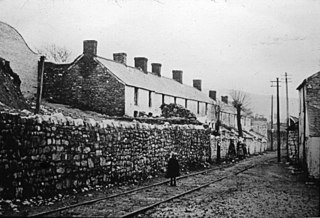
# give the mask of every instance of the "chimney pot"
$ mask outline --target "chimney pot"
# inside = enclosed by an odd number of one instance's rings
[[[114,53],[113,56],[114,61],[125,65],[127,64],[127,54],[125,53]]]
[[[221,101],[227,104],[228,104],[228,96],[221,96]]]
[[[181,70],[173,70],[172,73],[172,78],[178,82],[182,84],[183,84],[183,71]]]
[[[209,90],[209,97],[212,99],[216,101],[216,91],[214,90]]]
[[[83,43],[83,54],[91,55],[96,56],[97,56],[97,41],[95,40],[84,40]]]
[[[153,63],[151,64],[152,68],[152,72],[156,74],[157,76],[161,77],[161,64],[159,63]]]
[[[199,90],[200,92],[202,90],[201,85],[201,80],[198,79],[194,79],[193,82],[193,87]]]
[[[135,66],[136,68],[140,68],[143,72],[147,73],[147,63],[148,59],[144,57],[136,57],[134,58],[135,62]]]

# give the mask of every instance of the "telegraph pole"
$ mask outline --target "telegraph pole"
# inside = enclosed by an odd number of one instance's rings
[[[280,149],[281,151],[280,132],[280,113],[279,96],[279,78],[276,78],[277,82],[277,141],[278,145],[277,143],[278,155],[278,162],[281,162],[281,153]]]
[[[289,124],[290,119],[289,110],[289,105],[288,88],[288,75],[289,74],[285,73],[285,77],[286,91],[286,110],[287,120],[286,118],[287,123],[285,124],[287,124],[286,139],[286,145],[287,159],[287,163],[289,160],[289,138],[288,140],[289,136],[289,126],[290,122]]]
[[[38,114],[40,110],[41,100],[42,96],[43,84],[43,76],[44,66],[45,56],[41,56],[40,59],[40,61],[38,61],[38,71],[37,88],[37,94],[36,105],[35,114]]]
[[[276,81],[270,81],[272,82],[276,82],[276,86],[271,85],[273,86],[270,87],[276,87],[277,89],[277,152],[278,162],[281,162],[281,147],[280,130],[280,112],[279,95],[279,79],[277,76]]]
[[[273,95],[271,95],[271,151],[273,151]]]

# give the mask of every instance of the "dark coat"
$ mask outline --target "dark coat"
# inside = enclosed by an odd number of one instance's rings
[[[173,158],[171,157],[168,162],[167,173],[166,177],[167,176],[169,178],[173,177],[177,177],[180,176],[180,172],[179,171],[180,169],[179,164],[176,158]]]
[[[228,150],[228,155],[232,156],[232,157],[236,156],[236,151],[235,144],[232,142],[230,142]]]
[[[244,155],[242,144],[243,143],[239,142],[237,144],[237,155],[240,157]]]

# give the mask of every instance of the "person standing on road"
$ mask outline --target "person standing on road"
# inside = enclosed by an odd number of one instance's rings
[[[247,149],[246,144],[243,140],[242,145],[243,153],[243,157],[246,158],[247,156]]]
[[[180,167],[178,162],[176,158],[176,154],[172,152],[171,157],[168,162],[167,173],[167,177],[170,178],[170,185],[172,186],[176,186],[176,177],[180,176]]]
[[[243,145],[243,139],[244,138],[240,137],[237,143],[237,155],[240,160],[241,160],[245,157],[242,156],[244,156]]]
[[[234,161],[234,160],[236,156],[236,150],[234,142],[234,139],[232,138],[231,137],[229,146],[228,151],[228,156],[230,161]]]

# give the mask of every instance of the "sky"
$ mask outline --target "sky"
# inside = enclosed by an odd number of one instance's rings
[[[172,0],[0,0],[0,20],[12,26],[22,35],[29,46],[34,50],[53,44],[66,48],[72,52],[71,61],[83,52],[83,40],[93,39],[98,41],[98,55],[112,60],[112,53],[126,52],[128,65],[134,66],[134,57],[148,57],[148,68],[151,72],[151,63],[162,63],[162,76],[172,77],[172,70],[183,70],[183,83],[192,85],[192,79],[201,79],[203,89],[217,90],[228,89],[236,89],[257,94],[269,95],[276,94],[276,89],[271,87],[271,81],[284,78],[285,71],[289,76],[289,97],[298,98],[297,86],[306,78],[320,70],[320,1],[313,0]],[[285,84],[281,83],[280,96],[285,96]]]

